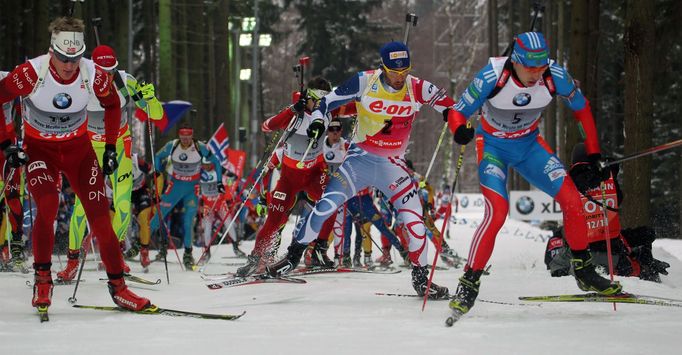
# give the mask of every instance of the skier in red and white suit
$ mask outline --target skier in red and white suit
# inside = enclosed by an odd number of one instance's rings
[[[320,130],[307,155],[305,154],[311,141],[306,133],[312,122],[311,112],[316,107],[318,100],[331,91],[331,85],[327,80],[317,76],[308,82],[307,89],[304,96],[300,97],[299,93],[294,94],[294,104],[286,108],[276,115],[265,121],[262,125],[262,131],[267,133],[279,129],[286,129],[291,121],[296,119],[299,114],[303,114],[303,119],[300,125],[294,128],[293,134],[284,142],[280,176],[275,189],[270,192],[268,200],[267,215],[265,222],[257,234],[254,250],[249,256],[246,264],[237,270],[237,276],[243,276],[248,275],[264,268],[267,263],[272,261],[271,254],[277,233],[284,227],[290,212],[296,202],[296,196],[299,191],[307,193],[312,200],[316,201],[320,198],[328,180],[323,153],[324,137],[324,127]],[[318,240],[315,246],[317,256],[322,259],[320,263],[331,267],[333,263],[326,255],[328,247],[327,240],[333,226],[334,219],[329,219],[321,229],[320,236],[324,236],[324,240]],[[303,167],[298,167],[299,161]]]
[[[23,96],[24,151],[11,143],[5,133],[5,118],[0,119],[0,145],[9,164],[16,168],[27,163],[26,176],[29,190],[35,199],[37,206],[36,220],[32,231],[35,277],[32,305],[43,309],[50,305],[52,292],[51,259],[54,243],[54,233],[53,224],[57,214],[61,181],[60,172],[66,176],[76,194],[81,200],[94,235],[98,237],[102,260],[106,268],[111,296],[118,306],[133,310],[141,310],[150,306],[150,301],[134,294],[127,287],[123,279],[123,260],[118,241],[112,227],[102,171],[109,175],[117,168],[115,143],[117,138],[121,113],[119,98],[114,87],[112,74],[104,71],[90,60],[82,58],[85,48],[83,34],[84,26],[82,20],[66,17],[53,20],[49,28],[52,34],[51,45],[49,53],[30,60],[14,69],[0,84],[0,103],[8,102],[18,96]],[[105,109],[106,147],[103,156],[103,169],[99,165],[87,133],[87,103],[94,94]]]

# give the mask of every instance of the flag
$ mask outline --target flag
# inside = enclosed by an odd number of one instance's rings
[[[164,111],[164,116],[159,120],[152,120],[153,123],[165,134],[191,109],[192,105],[190,102],[179,100],[173,100],[162,104]],[[148,116],[144,110],[137,108],[134,116],[139,120],[143,122],[147,120]]]
[[[213,135],[208,142],[208,146],[212,153],[216,156],[223,166],[224,166],[228,158],[229,136],[227,130],[223,124],[221,124]]]
[[[245,165],[246,157],[246,152],[241,150],[227,149],[228,159],[224,161],[222,165],[225,167],[227,171],[230,171],[236,175],[238,179],[241,179]]]

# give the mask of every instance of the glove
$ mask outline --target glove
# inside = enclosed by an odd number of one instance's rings
[[[3,153],[8,165],[12,168],[18,168],[24,165],[28,162],[28,157],[22,148],[14,144],[10,144],[4,149]]]
[[[155,98],[155,88],[153,84],[151,83],[142,83],[142,86],[138,85],[138,90],[142,95],[144,100],[147,101],[151,100]]]
[[[588,155],[588,159],[600,181],[605,181],[610,178],[611,172],[609,168],[605,164],[606,160],[602,158],[601,154],[596,153]]]
[[[217,189],[220,194],[226,193],[225,192],[225,188],[223,184],[222,183],[218,183],[217,185]]]
[[[315,119],[317,120],[312,121],[308,128],[306,132],[308,137],[316,139],[320,137],[324,131],[325,129],[323,121],[319,119]]]
[[[293,110],[299,113],[303,112],[306,107],[307,103],[307,92],[304,90],[298,101],[293,105]]]
[[[462,123],[455,131],[454,136],[454,140],[457,144],[461,145],[465,145],[469,143],[474,137],[475,133],[474,129],[463,124]]]
[[[118,166],[117,156],[116,149],[115,145],[111,144],[106,144],[105,149],[103,155],[103,163],[102,170],[105,175],[110,175],[114,173]]]
[[[267,211],[267,202],[265,197],[264,196],[260,196],[258,204],[256,206],[256,212],[259,217],[261,217],[265,215]]]

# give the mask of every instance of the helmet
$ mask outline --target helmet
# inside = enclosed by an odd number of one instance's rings
[[[99,66],[106,71],[110,71],[116,69],[118,63],[116,54],[112,48],[106,45],[99,45],[93,50],[92,55],[92,59],[95,64]]]
[[[393,41],[395,42],[390,42],[381,47],[380,51],[382,63],[386,68],[391,69],[410,68],[410,59],[409,50],[407,46],[403,42]]]
[[[527,67],[541,67],[549,64],[549,60],[547,44],[543,35],[539,32],[525,32],[516,36],[513,49],[511,56],[512,61],[523,65]]]
[[[81,58],[86,49],[83,32],[63,31],[52,32],[50,49],[61,61],[65,62],[70,61],[74,62]]]

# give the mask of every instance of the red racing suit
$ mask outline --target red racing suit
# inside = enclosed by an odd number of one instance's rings
[[[26,170],[28,189],[36,200],[37,214],[32,232],[34,259],[34,265],[43,264],[50,265],[54,242],[54,223],[57,214],[62,173],[66,176],[76,194],[82,202],[93,233],[99,240],[101,257],[110,278],[116,278],[123,273],[123,261],[117,238],[112,228],[103,175],[87,134],[87,123],[86,106],[91,95],[95,95],[105,110],[106,143],[112,145],[116,142],[121,115],[119,98],[112,83],[112,76],[93,64],[91,60],[82,58],[75,74],[68,81],[61,78],[50,61],[50,55],[46,54],[30,60],[16,67],[0,84],[0,103],[5,103],[19,96],[23,97],[22,119],[25,133],[24,147],[29,159]],[[4,117],[0,117],[0,141],[3,146],[10,145]]]

